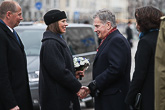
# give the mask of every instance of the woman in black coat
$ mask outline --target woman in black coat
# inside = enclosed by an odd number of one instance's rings
[[[66,15],[64,11],[55,10],[51,10],[44,15],[44,20],[46,24],[47,26],[48,24],[47,30],[44,32],[42,41],[42,45],[40,53],[40,68],[39,87],[39,91],[41,110],[80,110],[80,106],[77,94],[79,94],[81,90],[81,83],[76,79],[72,55],[66,43],[60,35],[66,31],[66,26],[68,25],[66,21]],[[77,71],[76,74],[79,73],[83,74],[83,71]]]
[[[141,32],[139,36],[140,38],[137,49],[135,57],[135,70],[133,76],[132,82],[131,82],[129,91],[126,98],[126,103],[130,105],[130,109],[131,108],[136,110],[134,106],[137,93],[141,93],[141,106],[140,110],[154,110],[154,65],[155,51],[158,34],[159,30],[160,22],[160,17],[163,16],[162,12],[161,12],[157,9],[151,6],[146,6],[144,7],[143,7],[136,9],[135,13],[135,17],[137,22],[137,29],[140,33]]]

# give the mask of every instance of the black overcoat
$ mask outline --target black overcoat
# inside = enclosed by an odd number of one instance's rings
[[[127,25],[126,32],[128,41],[129,40],[133,39],[133,35],[132,30],[129,25],[128,27]]]
[[[39,94],[40,98],[41,110],[80,110],[80,106],[78,98],[76,94],[79,90],[81,87],[81,83],[76,79],[75,74],[72,55],[65,41],[61,38],[59,34],[56,34],[50,31],[46,31],[43,36],[42,43],[42,45],[40,53],[40,68],[39,87]]]
[[[129,25],[128,27],[127,25],[126,31],[127,39],[131,47],[133,46],[132,42],[133,36],[132,30]]]
[[[32,110],[32,103],[29,86],[28,78],[27,67],[26,56],[24,51],[24,47],[20,39],[21,44],[20,46],[18,42],[16,39],[13,34],[8,27],[4,24],[0,23],[0,110],[8,110],[16,106],[17,105],[19,106],[21,110]]]
[[[154,110],[154,67],[155,51],[157,39],[158,33],[158,31],[153,31],[144,35],[139,41],[137,49],[135,56],[135,70],[133,74],[133,77],[128,94],[126,98],[126,103],[128,103],[130,105],[134,105],[135,101],[136,94],[139,92],[143,93],[142,94],[142,109],[140,110]]]
[[[126,38],[117,30],[107,36],[107,37],[99,48],[94,61],[93,68],[93,79],[96,80],[96,85],[100,92],[100,94],[99,95],[95,97],[95,110],[126,110],[127,108],[125,102],[124,104],[124,100],[128,90],[130,81],[130,77],[131,57],[131,52],[129,44]]]

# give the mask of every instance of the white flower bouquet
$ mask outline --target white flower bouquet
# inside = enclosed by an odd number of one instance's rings
[[[75,70],[78,71],[83,71],[84,69],[87,70],[90,64],[88,59],[81,57],[75,57],[73,58],[74,66]],[[80,79],[81,81],[81,77],[80,75]]]

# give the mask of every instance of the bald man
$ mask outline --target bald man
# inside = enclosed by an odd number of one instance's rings
[[[17,2],[13,1],[3,1],[0,5],[0,110],[33,110],[32,105],[31,95],[30,92],[28,78],[27,67],[26,56],[24,51],[24,47],[21,41],[21,40],[13,28],[19,25],[20,21],[23,20],[21,7],[20,6]]]

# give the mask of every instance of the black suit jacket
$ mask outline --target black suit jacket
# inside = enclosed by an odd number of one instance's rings
[[[19,106],[21,110],[32,110],[32,103],[29,86],[27,69],[27,65],[26,58],[24,50],[24,47],[21,41],[21,46],[16,39],[13,34],[5,24],[0,23],[0,110],[8,110],[16,106],[17,105]]]
[[[128,90],[130,79],[131,56],[131,52],[130,47],[128,42],[124,36],[117,30],[108,35],[107,37],[100,47],[96,55],[93,66],[93,78],[96,82],[96,85],[100,93],[98,97],[95,97],[95,102],[96,102],[95,106],[96,110],[111,110],[109,109],[118,110],[125,110],[126,108],[126,104],[124,103],[124,99]]]

